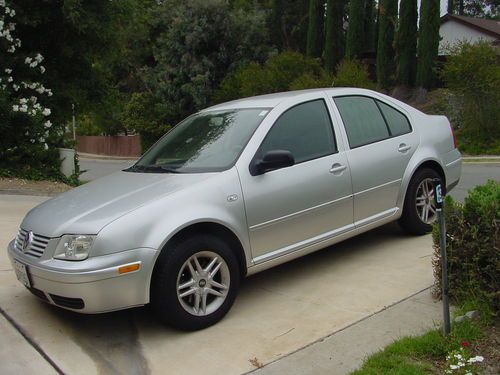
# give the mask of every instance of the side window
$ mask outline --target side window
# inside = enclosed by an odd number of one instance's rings
[[[389,127],[392,136],[396,136],[404,134],[411,132],[411,127],[407,117],[400,112],[384,103],[377,101],[379,107],[382,112]]]
[[[337,151],[330,117],[324,101],[320,99],[300,104],[291,108],[280,116],[271,129],[264,140],[259,150],[261,155],[270,150],[288,150],[293,154],[296,163],[298,163],[331,154]]]
[[[374,100],[370,98],[358,96],[344,97],[333,98],[338,108],[344,123],[349,142],[351,148],[357,147],[385,139],[390,136],[389,132],[383,117]]]

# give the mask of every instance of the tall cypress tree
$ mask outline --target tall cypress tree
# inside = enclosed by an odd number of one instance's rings
[[[364,22],[365,0],[350,0],[349,7],[349,14],[347,34],[346,43],[346,57],[350,59],[359,57],[364,50]]]
[[[371,52],[375,52],[375,22],[376,18],[375,9],[375,0],[365,0],[364,23],[363,29],[364,31],[364,51]]]
[[[421,0],[418,48],[418,61],[417,68],[416,83],[419,87],[428,88],[432,86],[434,78],[434,69],[438,54],[439,44],[440,10],[440,0]]]
[[[344,56],[344,44],[345,42],[343,32],[343,21],[345,5],[344,0],[327,0],[326,23],[326,34],[324,52],[325,66],[329,71],[333,72],[338,63],[341,61]]]
[[[321,57],[322,53],[323,43],[324,15],[324,0],[310,0],[309,7],[309,20],[307,38],[307,45],[306,52],[307,56],[312,57]]]
[[[397,14],[398,0],[381,0],[380,4],[379,23],[376,66],[377,78],[377,82],[380,87],[386,88],[390,83],[391,75],[394,71],[395,66],[394,57],[394,48],[393,48],[395,29],[397,21]]]
[[[269,17],[269,29],[272,42],[277,46],[280,51],[284,49],[285,44],[283,32],[283,20],[284,4],[284,0],[273,0],[271,6],[271,11]]]
[[[396,36],[396,50],[397,70],[396,68],[397,82],[401,85],[411,86],[415,83],[416,65],[417,41],[417,19],[418,15],[417,6],[417,0],[401,0],[400,6],[398,28]]]

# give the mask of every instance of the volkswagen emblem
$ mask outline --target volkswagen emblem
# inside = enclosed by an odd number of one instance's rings
[[[31,244],[33,240],[33,232],[31,231],[29,231],[26,235],[24,239],[22,244],[22,248],[23,252],[26,252]]]

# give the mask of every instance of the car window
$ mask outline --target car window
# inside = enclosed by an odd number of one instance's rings
[[[354,148],[388,138],[390,135],[386,124],[374,100],[367,97],[355,96],[349,97],[340,97],[334,98],[335,102],[343,120],[348,138],[350,147]]]
[[[407,117],[400,112],[386,104],[379,101],[377,101],[378,104],[388,125],[392,136],[396,136],[404,134],[411,132],[411,127]]]
[[[337,151],[333,130],[329,114],[324,101],[320,99],[300,104],[291,108],[281,115],[268,133],[259,150],[260,156],[271,150],[287,150],[291,152],[294,157],[296,163],[298,163],[317,158],[334,153]]]

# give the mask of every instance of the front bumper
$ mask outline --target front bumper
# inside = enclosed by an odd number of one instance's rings
[[[148,303],[151,276],[157,253],[156,249],[146,248],[134,249],[102,256],[91,257],[83,261],[67,261],[52,259],[41,260],[22,253],[14,248],[14,240],[8,246],[8,253],[11,263],[15,268],[14,259],[27,266],[29,276],[31,283],[31,291],[36,295],[47,302],[67,309],[84,313],[97,313],[123,309]],[[118,268],[125,265],[140,262],[140,268],[136,271],[120,274]]]

